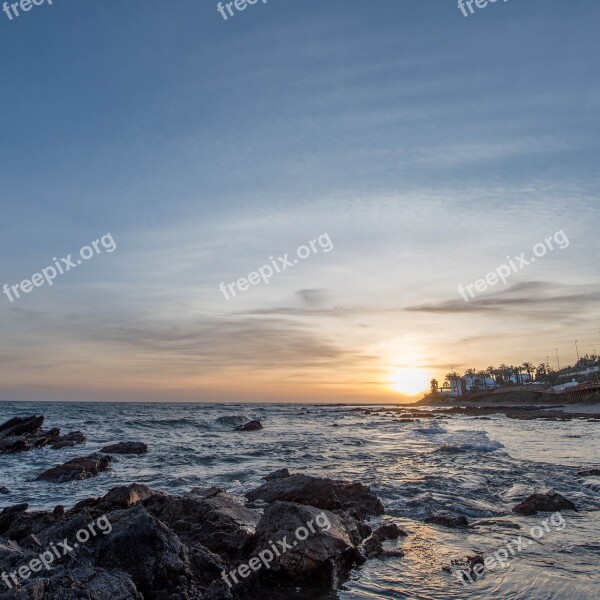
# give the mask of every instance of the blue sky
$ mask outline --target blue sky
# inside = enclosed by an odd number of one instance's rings
[[[590,1],[540,0],[497,2],[464,19],[455,2],[269,0],[223,21],[213,1],[139,2],[54,0],[10,21],[0,12],[0,172],[2,203],[0,285],[16,283],[110,231],[119,247],[12,303],[0,295],[0,399],[260,400],[395,399],[387,384],[395,368],[417,367],[439,377],[449,370],[542,360],[558,346],[566,361],[574,359],[574,338],[585,351],[600,350],[598,251],[598,20],[600,8]],[[273,281],[226,301],[217,289],[221,281],[231,282],[327,231],[335,250],[310,257]],[[466,305],[458,295],[457,285],[470,283],[561,229],[569,236],[569,248],[554,251]]]

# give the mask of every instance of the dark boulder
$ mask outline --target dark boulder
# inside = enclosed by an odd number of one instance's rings
[[[554,512],[562,510],[572,510],[577,511],[575,505],[569,500],[557,493],[548,493],[544,494],[535,494],[531,495],[513,508],[513,512],[518,515],[527,516],[535,515],[539,512]]]
[[[61,465],[49,469],[37,476],[36,481],[49,481],[55,483],[62,483],[77,480],[82,480],[91,477],[95,477],[101,472],[109,469],[112,457],[95,453],[85,457],[79,457],[71,460]]]
[[[43,433],[41,428],[44,421],[44,416],[33,416],[31,417],[16,417],[11,419],[0,425],[0,454],[5,453],[16,453],[30,450],[36,447],[41,447],[47,443],[48,439]]]
[[[383,541],[394,541],[403,536],[407,536],[407,533],[395,524],[391,523],[382,525],[362,544],[361,549],[363,553],[366,557],[383,556],[389,556],[400,557],[404,555],[403,551],[398,549],[386,550],[383,547]]]
[[[78,444],[86,444],[86,438],[82,432],[78,431],[74,431],[64,435],[63,436],[57,435],[54,440],[50,447],[53,449],[60,449],[66,447],[72,447]]]
[[[245,424],[235,427],[235,431],[254,431],[263,429],[262,423],[258,420],[253,420]]]
[[[379,515],[384,513],[383,505],[369,487],[357,482],[353,482],[317,477],[301,474],[294,474],[287,477],[272,480],[245,494],[249,501],[254,502],[260,500],[269,503],[279,500],[304,504],[332,511],[340,509],[351,512],[355,511],[360,518],[364,518],[370,515]]]
[[[107,569],[118,569],[126,572],[144,598],[178,598],[177,594],[185,593],[191,575],[187,549],[176,535],[163,523],[148,513],[143,506],[139,505],[128,510],[114,511],[106,515],[112,526],[111,534],[98,539],[96,554],[97,565]]]
[[[99,451],[102,452],[107,453],[122,454],[135,454],[137,455],[146,453],[148,449],[146,444],[139,442],[122,442],[112,445],[106,446]]]
[[[24,418],[16,417],[0,425],[0,437],[4,438],[12,436],[16,436],[36,434],[40,431],[44,421],[44,416],[33,416]]]
[[[119,508],[130,508],[157,494],[155,491],[142,484],[133,483],[129,485],[112,488],[106,495],[102,497],[98,503],[98,508],[102,510],[109,510]]]
[[[311,583],[323,582],[337,589],[352,567],[365,561],[357,548],[361,538],[357,533],[356,525],[348,515],[340,515],[303,504],[276,501],[266,508],[257,528],[252,551],[252,556],[260,556],[262,552],[270,551],[270,567],[258,572],[258,577],[281,576],[288,580],[303,582],[310,578]],[[279,557],[272,551],[274,543],[279,550]]]
[[[272,481],[272,480],[285,478],[290,476],[289,470],[287,468],[283,468],[272,472],[264,477],[262,478],[267,481]]]
[[[18,517],[21,514],[27,511],[29,505],[26,503],[5,507],[0,513],[0,535],[4,534],[14,522]]]
[[[583,477],[596,476],[600,476],[600,468],[590,468],[592,469],[588,469],[581,471],[578,472],[578,476]]]
[[[468,527],[469,523],[466,517],[462,515],[441,515],[433,515],[429,517],[424,520],[425,523],[437,525],[450,528],[463,528]]]
[[[201,544],[213,552],[229,558],[239,558],[245,545],[252,536],[260,517],[259,512],[242,506],[234,497],[217,488],[202,489],[196,488],[181,496],[154,495],[143,502],[148,511],[170,527],[186,544],[191,543]]]
[[[83,600],[143,600],[143,596],[138,593],[135,586],[127,574],[119,570],[108,570],[87,566],[76,567],[71,570],[61,570],[57,573],[44,571],[41,576],[30,580],[24,580],[22,587],[18,590],[8,590],[0,594],[0,600]]]

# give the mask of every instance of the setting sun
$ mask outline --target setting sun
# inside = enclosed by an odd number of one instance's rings
[[[401,368],[396,370],[395,370],[391,377],[392,387],[395,391],[409,395],[415,395],[425,391],[429,388],[430,376],[424,369],[416,368]]]

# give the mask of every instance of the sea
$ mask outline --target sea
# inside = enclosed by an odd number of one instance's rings
[[[0,456],[0,484],[11,491],[0,497],[0,507],[26,502],[31,510],[50,509],[59,504],[69,507],[85,498],[104,495],[113,486],[137,482],[175,495],[193,487],[217,486],[241,497],[243,493],[261,484],[263,475],[283,467],[295,472],[359,481],[371,486],[387,508],[383,520],[397,523],[410,534],[396,542],[386,542],[388,548],[402,548],[404,555],[372,559],[354,570],[340,590],[309,593],[315,600],[396,598],[427,600],[464,599],[582,600],[600,597],[600,478],[579,475],[582,470],[600,466],[600,422],[589,419],[557,421],[511,419],[501,412],[484,418],[451,415],[407,421],[410,410],[379,406],[273,404],[69,403],[0,403],[0,422],[15,416],[45,415],[45,428],[60,427],[63,433],[80,429],[87,437],[87,445],[59,450],[44,448],[25,453]],[[41,471],[118,441],[144,441],[150,449],[146,455],[116,457],[111,470],[95,478],[61,485],[33,480]],[[547,513],[524,518],[512,514],[512,508],[530,493],[554,490],[574,502],[579,511],[564,511],[558,527]],[[481,577],[462,583],[456,573],[464,557],[475,555],[488,557],[510,547],[509,558],[486,570]],[[439,512],[465,516],[471,525],[463,530],[425,524],[426,518]],[[261,431],[235,432],[233,427],[258,418],[264,427]],[[298,588],[286,597],[306,598],[306,590]]]

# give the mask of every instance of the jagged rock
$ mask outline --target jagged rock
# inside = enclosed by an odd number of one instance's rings
[[[138,593],[135,586],[127,574],[119,570],[106,570],[86,566],[75,568],[69,571],[62,570],[57,573],[39,577],[33,580],[24,580],[23,586],[19,591],[13,590],[8,590],[0,594],[0,600],[82,600],[82,598],[89,600],[143,600],[143,596]]]
[[[30,434],[37,434],[40,430],[44,421],[44,416],[33,416],[31,417],[16,417],[11,419],[0,425],[0,437],[4,438],[12,436],[18,436]]]
[[[158,493],[141,484],[135,483],[127,486],[121,486],[113,488],[103,497],[99,501],[98,505],[100,509],[130,508],[151,497]]]
[[[262,552],[270,550],[272,558],[269,570],[258,571],[258,577],[280,576],[297,581],[310,577],[311,583],[321,581],[326,582],[336,589],[352,567],[365,561],[357,548],[359,541],[356,528],[352,526],[352,519],[346,515],[340,515],[313,507],[297,503],[276,501],[266,508],[257,528],[253,546],[252,556],[259,556]],[[279,557],[271,550],[275,539],[278,543]],[[290,548],[284,548],[286,542]]]
[[[572,510],[577,511],[575,505],[569,500],[557,493],[549,493],[545,494],[535,494],[531,495],[513,508],[513,512],[520,515],[527,516],[535,515],[539,512],[554,512],[562,510]]]
[[[79,457],[71,460],[61,465],[49,469],[37,476],[36,481],[49,481],[55,483],[62,483],[75,480],[80,480],[96,476],[101,472],[109,469],[112,457],[95,453],[85,457]]]
[[[462,515],[457,516],[449,515],[432,515],[424,520],[425,523],[431,524],[438,525],[450,528],[461,528],[468,527],[469,524],[467,518]]]
[[[99,451],[102,452],[107,453],[122,454],[134,454],[139,455],[147,452],[147,445],[141,442],[121,442],[113,445],[106,446]]]
[[[384,550],[383,545],[383,541],[392,541],[396,540],[401,536],[407,536],[407,533],[395,524],[391,523],[382,525],[362,544],[361,548],[365,557],[380,556],[395,556],[397,557],[405,555],[402,550]]]
[[[595,476],[600,476],[600,468],[590,468],[592,469],[588,469],[581,471],[578,472],[578,476],[582,477]]]
[[[20,514],[27,511],[29,505],[26,503],[5,507],[0,513],[0,535],[3,535],[9,528]]]
[[[80,600],[167,600],[234,600],[221,575],[245,564],[259,552],[286,538],[299,543],[279,555],[276,569],[265,569],[250,580],[258,594],[269,597],[271,575],[277,577],[279,586],[317,581],[337,587],[352,566],[364,560],[358,548],[371,531],[366,524],[344,511],[331,512],[303,504],[276,502],[270,504],[262,515],[241,505],[236,498],[217,488],[202,489],[196,488],[180,496],[173,496],[152,490],[141,484],[115,487],[102,497],[85,500],[66,512],[61,504],[49,512],[27,510],[27,504],[11,506],[0,512],[0,572],[10,573],[38,558],[41,552],[62,540],[81,543],[53,562],[51,571],[34,572],[19,588],[0,595],[0,600]],[[394,526],[386,525],[375,533],[382,539],[388,539],[397,533]],[[75,535],[91,526],[95,520],[94,534],[84,541]],[[246,588],[234,589],[236,599],[248,597]],[[307,527],[306,535],[293,539],[300,527]]]
[[[245,424],[235,427],[235,431],[254,431],[263,429],[262,423],[258,420],[253,420]]]
[[[0,426],[0,453],[13,453],[26,451],[50,445],[51,448],[56,449],[85,442],[85,436],[80,432],[73,432],[60,437],[60,429],[56,427],[45,432],[42,428],[44,416],[23,417],[18,417],[11,419]]]
[[[242,506],[234,497],[217,488],[202,489],[196,488],[181,496],[155,495],[145,500],[144,504],[148,511],[170,527],[185,543],[199,543],[215,553],[231,558],[239,558],[244,546],[252,536],[260,517],[259,512]]]
[[[53,449],[60,449],[66,447],[72,447],[78,444],[86,444],[86,438],[82,432],[78,431],[74,431],[67,434],[63,436],[57,435],[53,443],[49,446]]]
[[[310,476],[302,474],[294,474],[287,477],[272,480],[245,494],[249,501],[253,502],[260,500],[269,503],[277,500],[307,504],[319,508],[330,510],[341,509],[347,511],[355,511],[360,518],[365,518],[366,516],[383,514],[384,510],[383,505],[369,487],[357,482],[353,482]]]
[[[287,468],[283,468],[275,471],[265,476],[263,479],[267,481],[271,481],[276,479],[280,479],[284,478],[289,477],[290,474],[288,469]]]
[[[100,567],[123,570],[130,576],[138,591],[146,598],[176,598],[178,594],[185,593],[191,575],[187,549],[176,535],[163,523],[148,513],[144,506],[138,505],[128,510],[114,511],[106,515],[112,526],[112,533],[98,540],[97,563]]]

